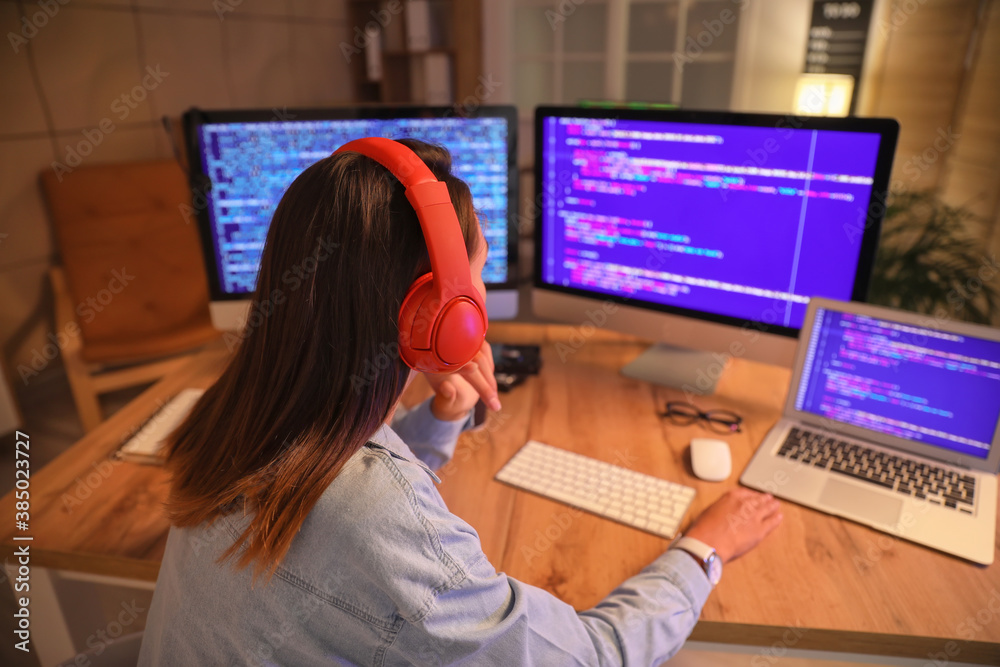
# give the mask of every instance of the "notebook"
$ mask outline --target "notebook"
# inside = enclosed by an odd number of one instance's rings
[[[739,480],[744,485],[882,530],[899,538],[919,543],[984,565],[994,561],[997,506],[997,477],[1000,461],[1000,329],[863,304],[813,298],[806,313],[783,415],[769,432]]]

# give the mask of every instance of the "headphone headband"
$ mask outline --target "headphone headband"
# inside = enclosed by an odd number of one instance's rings
[[[377,161],[391,172],[404,187],[406,196],[416,212],[427,247],[433,276],[435,294],[442,302],[461,294],[478,294],[471,282],[471,271],[460,224],[445,183],[437,180],[427,165],[410,149],[397,141],[381,137],[370,137],[349,141],[334,152],[357,152]]]
[[[473,284],[465,241],[446,183],[437,180],[430,168],[407,146],[388,138],[371,137],[350,141],[334,152],[356,152],[375,160],[390,171],[404,186],[406,197],[416,212],[426,244],[431,265],[431,273],[421,276],[411,287],[400,308],[399,323],[400,355],[408,365],[416,370],[441,373],[456,370],[470,361],[481,348],[488,324],[483,297]]]

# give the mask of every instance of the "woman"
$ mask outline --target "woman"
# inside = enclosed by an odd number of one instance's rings
[[[293,182],[278,205],[269,231],[248,327],[228,366],[171,439],[167,462],[172,478],[167,509],[172,523],[143,641],[140,665],[317,664],[659,664],[681,647],[713,586],[695,556],[672,548],[590,610],[579,613],[546,592],[497,573],[485,557],[475,530],[448,511],[435,487],[434,469],[449,460],[460,432],[472,425],[472,410],[479,399],[499,410],[489,345],[456,374],[427,376],[436,395],[406,414],[397,413],[399,399],[412,373],[399,357],[397,315],[410,284],[430,267],[419,223],[399,183],[382,165],[358,153],[343,151],[310,166]],[[725,496],[697,520],[687,535],[714,547],[724,563],[750,549],[781,520],[775,499],[742,489]],[[459,219],[476,288],[485,293],[481,275],[487,252],[467,186],[450,174],[450,157],[444,149],[404,140],[447,186]]]

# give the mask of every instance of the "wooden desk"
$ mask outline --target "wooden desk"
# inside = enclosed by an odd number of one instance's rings
[[[646,347],[639,341],[599,333],[587,339],[571,328],[508,324],[491,327],[491,341],[543,343],[543,373],[502,398],[504,410],[491,416],[484,431],[462,435],[454,460],[441,470],[441,492],[451,509],[478,530],[485,552],[496,567],[523,581],[545,588],[580,610],[591,606],[662,552],[667,541],[495,482],[492,476],[527,439],[535,439],[693,486],[699,491],[688,520],[732,487],[768,428],[778,419],[789,377],[788,370],[735,359],[720,381],[715,395],[696,400],[702,408],[729,407],[745,417],[745,432],[729,436],[735,471],[727,483],[705,483],[692,476],[686,450],[690,438],[705,433],[699,426],[677,427],[655,415],[667,400],[684,398],[683,393],[624,378],[617,371]],[[1000,561],[986,569],[819,512],[784,502],[784,522],[759,548],[726,567],[722,581],[708,601],[691,639],[787,649],[814,649],[927,658],[937,654],[965,662],[1000,664]],[[169,526],[159,506],[166,497],[166,474],[161,468],[108,461],[106,457],[162,402],[184,387],[210,385],[226,362],[225,349],[216,348],[154,386],[31,478],[32,565],[155,581]],[[14,517],[12,493],[0,500],[3,517]],[[12,531],[6,527],[0,541],[7,556],[13,551]],[[406,401],[418,401],[428,388],[415,382]]]

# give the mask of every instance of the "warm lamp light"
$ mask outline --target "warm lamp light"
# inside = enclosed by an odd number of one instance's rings
[[[825,116],[836,116],[843,117],[848,115],[854,86],[854,79],[851,75],[835,74],[801,74],[798,79],[795,94],[795,114],[800,115]]]

